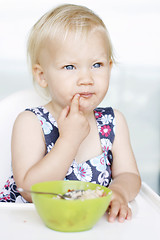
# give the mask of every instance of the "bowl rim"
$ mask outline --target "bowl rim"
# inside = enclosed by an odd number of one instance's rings
[[[76,199],[76,202],[79,201],[91,201],[99,199],[105,199],[112,196],[112,191],[108,187],[102,186],[102,185],[90,182],[86,182],[77,180],[55,180],[51,181],[45,181],[33,184],[31,187],[31,190],[37,191],[34,189],[37,185],[41,184],[45,184],[43,185],[50,183],[56,183],[57,182],[61,183],[65,182],[65,183],[69,184],[69,182],[75,183],[77,184],[78,182],[78,185],[82,184],[86,184],[94,186],[96,186],[96,188],[100,188],[100,190],[104,189],[104,190],[106,189],[107,190],[107,194],[106,196],[94,198],[88,199],[82,200],[84,199]],[[55,199],[53,196],[48,198],[49,195],[45,194],[44,195],[42,194],[38,194],[43,198],[45,198],[53,200],[57,200],[66,201],[65,199],[60,199],[55,197]],[[71,202],[75,201],[75,199],[70,199],[72,200],[68,200],[67,202]],[[89,186],[85,186],[89,188],[86,189],[84,190],[90,189]],[[60,194],[58,193],[62,194],[64,193],[58,192],[55,193]],[[36,194],[34,193],[32,193],[31,196]]]

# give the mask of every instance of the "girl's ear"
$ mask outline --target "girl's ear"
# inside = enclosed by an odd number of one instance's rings
[[[109,62],[109,77],[110,77],[113,64],[113,61],[111,59]]]
[[[47,80],[46,82],[45,75],[43,69],[39,64],[35,64],[33,67],[32,71],[33,71],[34,78],[37,82],[42,88],[46,88],[48,85]]]
[[[113,61],[111,59],[109,62],[110,71],[111,70],[113,65]]]

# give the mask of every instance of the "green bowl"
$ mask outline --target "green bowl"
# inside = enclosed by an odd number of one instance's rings
[[[75,190],[81,189],[85,190],[89,189],[93,190],[98,187],[104,191],[107,195],[103,197],[93,199],[79,200],[70,200],[56,199],[52,197],[54,196],[48,195],[36,194],[32,193],[32,200],[35,205],[37,211],[46,226],[54,230],[64,232],[76,232],[88,230],[92,228],[96,223],[104,214],[107,209],[111,199],[112,192],[107,188],[100,185],[88,182],[76,181],[52,181],[46,182],[38,183],[32,186],[31,190],[38,191],[54,192],[55,193],[62,194],[67,193],[68,189]]]

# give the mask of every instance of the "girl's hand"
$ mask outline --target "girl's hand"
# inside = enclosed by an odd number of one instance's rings
[[[118,216],[118,221],[122,223],[123,221],[124,223],[125,219],[130,220],[132,216],[132,214],[131,210],[128,206],[128,204],[120,193],[115,191],[116,190],[112,190],[112,199],[107,211],[108,213],[108,221],[113,223]]]
[[[90,127],[87,119],[83,113],[79,109],[79,104],[80,96],[77,93],[73,98],[70,107],[68,106],[63,109],[59,117],[58,121],[58,125],[60,136],[61,138],[65,138],[68,141],[72,142],[78,146],[79,148],[80,143],[84,140],[89,133],[90,129]]]

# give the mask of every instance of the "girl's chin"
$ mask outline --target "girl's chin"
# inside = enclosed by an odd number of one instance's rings
[[[93,104],[89,104],[85,103],[86,104],[80,104],[79,107],[80,111],[84,112],[85,113],[92,112],[94,110],[95,106]]]
[[[84,112],[90,112],[94,110],[100,103],[98,100],[99,99],[96,99],[92,97],[93,98],[87,98],[89,99],[81,97],[79,103],[80,110]]]

